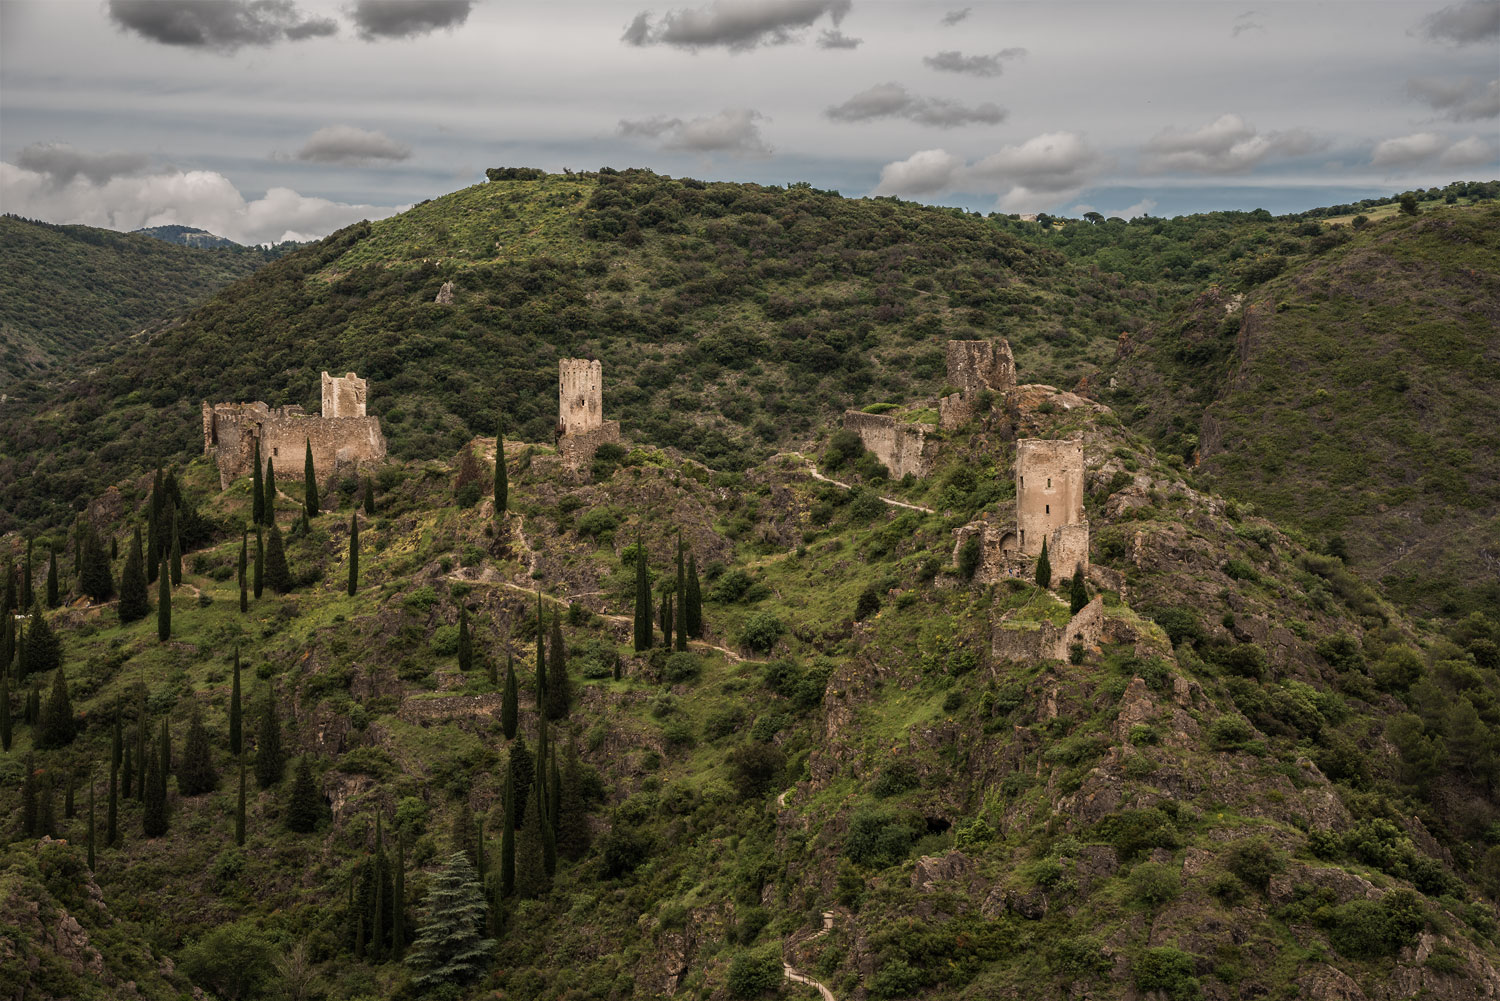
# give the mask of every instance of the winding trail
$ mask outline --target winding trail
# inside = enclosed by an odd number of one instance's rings
[[[850,484],[826,476],[818,471],[812,459],[799,452],[780,452],[771,458],[794,457],[802,460],[813,479],[848,490],[854,489]],[[934,509],[888,497],[880,496],[880,500],[888,505],[921,512],[928,514],[937,514]]]
[[[783,962],[783,970],[785,979],[792,982],[808,985],[816,989],[824,1001],[836,1001],[834,995],[826,985],[796,969],[786,959],[784,945]],[[834,912],[826,911],[822,914],[823,926],[820,930],[801,942],[800,944],[805,945],[825,935],[832,929],[835,916]],[[788,940],[788,945],[792,944],[792,940]]]

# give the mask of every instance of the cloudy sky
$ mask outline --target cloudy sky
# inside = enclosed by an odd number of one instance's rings
[[[959,5],[883,0],[713,0],[681,6],[619,2],[457,0],[0,0],[0,209],[33,218],[129,229],[172,222],[196,226],[245,242],[313,237],[482,180],[486,166],[647,167],[666,174],[781,184],[804,180],[851,195],[887,194],[984,210],[1167,215],[1219,208],[1294,210],[1455,180],[1500,177],[1500,4],[1497,0],[1324,2],[1077,0]]]

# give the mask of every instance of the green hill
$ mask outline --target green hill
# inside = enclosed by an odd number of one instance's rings
[[[124,339],[203,302],[225,285],[254,271],[268,259],[266,253],[246,248],[213,252],[168,244],[150,237],[83,226],[59,226],[0,215],[0,389],[9,390],[19,379],[51,380],[70,370],[88,353],[113,346]]]

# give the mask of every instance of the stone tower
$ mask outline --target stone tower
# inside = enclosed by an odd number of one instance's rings
[[[321,379],[322,396],[321,415],[325,418],[366,417],[367,382],[349,371],[344,377],[332,377],[324,370]]]
[[[1017,548],[1029,557],[1039,555],[1045,539],[1049,549],[1049,560],[1056,575],[1072,574],[1075,565],[1088,566],[1088,524],[1084,512],[1084,473],[1083,442],[1077,439],[1069,440],[1022,439],[1017,441],[1016,466],[1016,504]]]
[[[559,426],[563,435],[586,433],[602,426],[602,366],[599,360],[573,359],[561,359],[559,371]]]
[[[1003,394],[1016,386],[1016,371],[1012,353],[1007,340],[1001,338],[997,344],[989,341],[948,341],[946,345],[946,382],[958,391],[939,400],[939,428],[954,429],[966,423],[973,415],[978,394],[987,391]]]

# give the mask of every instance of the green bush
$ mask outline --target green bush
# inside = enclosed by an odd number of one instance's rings
[[[740,635],[740,643],[749,649],[761,652],[769,652],[784,632],[784,627],[779,618],[769,611],[759,611],[752,614],[746,621]]]
[[[1146,949],[1133,965],[1133,976],[1136,987],[1142,991],[1161,991],[1172,1001],[1192,1001],[1200,996],[1200,985],[1195,975],[1197,961],[1193,955],[1172,947],[1161,947]]]
[[[1153,908],[1176,898],[1181,890],[1181,878],[1179,870],[1174,866],[1148,861],[1137,865],[1128,876],[1128,892],[1132,899]]]
[[[1320,908],[1314,915],[1315,922],[1328,931],[1330,942],[1338,952],[1351,958],[1372,959],[1395,954],[1401,949],[1414,943],[1417,935],[1427,924],[1418,898],[1409,890],[1392,890],[1378,901],[1359,899],[1335,906]]]
[[[877,797],[886,798],[920,787],[920,778],[913,762],[908,757],[897,757],[887,763],[871,786],[871,790]]]
[[[1271,877],[1283,871],[1287,862],[1287,855],[1262,836],[1240,840],[1225,854],[1225,867],[1247,886],[1262,892],[1266,891]]]
[[[927,975],[920,969],[911,965],[904,958],[894,957],[883,962],[871,985],[870,992],[872,997],[880,999],[894,999],[911,997],[927,984]]]
[[[743,951],[736,954],[730,964],[727,981],[730,996],[739,999],[752,999],[777,989],[782,982],[783,974],[779,951],[772,946],[754,951]]]
[[[457,652],[459,643],[459,628],[455,625],[444,625],[437,628],[433,633],[429,642],[430,648],[434,654],[444,657],[453,655]]]
[[[1254,738],[1254,731],[1248,721],[1236,714],[1227,713],[1220,716],[1211,723],[1208,729],[1209,745],[1215,750],[1223,751],[1244,749]]]
[[[865,811],[856,814],[851,818],[844,844],[844,855],[855,863],[873,869],[883,869],[901,862],[906,856],[912,841],[912,831],[905,823],[888,814]]]

